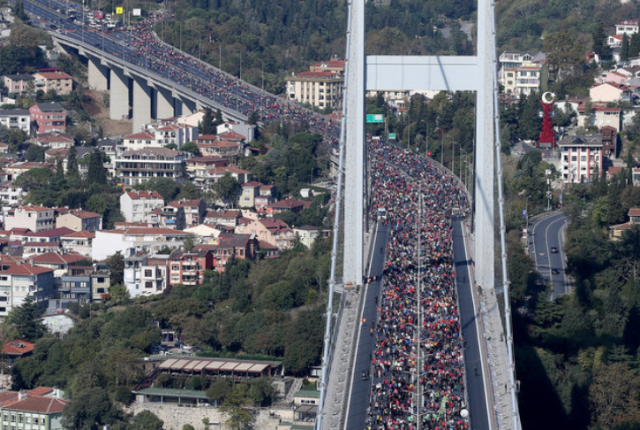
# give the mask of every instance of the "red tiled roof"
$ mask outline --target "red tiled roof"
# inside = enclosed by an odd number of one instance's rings
[[[51,237],[64,236],[72,233],[75,231],[65,227],[59,227],[61,228],[56,228],[34,232],[27,233],[25,236],[28,237],[44,237],[51,238]]]
[[[82,209],[77,209],[75,210],[71,210],[70,213],[82,219],[86,219],[99,217],[101,216],[97,213],[89,211],[81,210]]]
[[[243,188],[246,187],[248,188],[251,187],[253,188],[258,187],[262,188],[262,184],[260,182],[256,181],[252,181],[247,183],[246,183],[242,185]]]
[[[24,244],[23,242],[23,247],[31,247],[38,248],[43,247],[41,248],[48,247],[55,248],[60,247],[60,242],[25,242]]]
[[[63,72],[38,72],[36,74],[41,76],[46,79],[56,80],[59,79],[71,79],[73,78],[69,75]]]
[[[155,135],[154,135],[150,133],[139,133],[130,135],[124,137],[124,139],[129,140],[155,140]]]
[[[629,211],[628,215],[631,216],[640,216],[640,208],[631,208]]]
[[[64,400],[55,398],[39,396],[28,396],[25,398],[9,405],[4,406],[5,409],[10,410],[29,412],[44,414],[57,414],[61,413],[68,402]]]
[[[30,258],[31,262],[37,264],[71,264],[86,259],[86,257],[78,254],[61,254],[54,252],[48,252],[43,254],[37,255]]]
[[[158,199],[163,200],[163,198],[158,192],[154,191],[131,191],[126,193],[131,199]]]
[[[38,387],[28,392],[27,395],[32,396],[43,396],[49,394],[53,392],[53,389],[49,387]]]
[[[6,274],[15,275],[30,276],[53,272],[53,269],[43,267],[39,266],[35,266],[24,264],[20,264],[22,265],[17,265],[13,266],[2,272]]]
[[[219,139],[238,140],[244,140],[245,138],[246,137],[232,130],[230,130],[219,135]]]
[[[33,352],[35,344],[29,341],[25,340],[15,339],[17,340],[7,341],[2,350],[2,354],[15,355],[22,355],[27,354]]]

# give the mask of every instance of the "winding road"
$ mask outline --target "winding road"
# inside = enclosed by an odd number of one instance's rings
[[[564,232],[568,222],[568,218],[561,212],[551,212],[530,220],[528,246],[530,256],[534,259],[537,271],[542,276],[545,281],[552,283],[554,289],[549,300],[553,300],[561,295],[571,293],[571,283],[566,274],[566,257],[563,250],[564,246]]]

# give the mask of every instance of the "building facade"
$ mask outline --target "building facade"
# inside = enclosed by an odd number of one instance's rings
[[[586,182],[590,182],[596,175],[601,177],[602,173],[603,146],[600,135],[590,135],[586,136],[569,136],[557,143],[560,150],[561,170],[563,183],[568,184]]]
[[[165,148],[145,148],[147,149],[125,151],[121,156],[116,158],[116,174],[125,185],[132,185],[143,184],[153,178],[168,178],[176,180],[183,177],[185,169],[185,155],[181,152],[172,150]]]

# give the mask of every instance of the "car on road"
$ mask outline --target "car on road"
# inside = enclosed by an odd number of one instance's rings
[[[553,253],[557,253],[559,252],[557,247],[555,246],[554,246],[550,248],[550,252]]]
[[[557,275],[559,274],[559,270],[557,269],[551,269],[551,274],[553,275]]]

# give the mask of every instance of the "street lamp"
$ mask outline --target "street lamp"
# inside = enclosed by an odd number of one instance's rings
[[[264,62],[261,58],[260,62],[261,61],[262,80],[262,89],[264,92]]]

